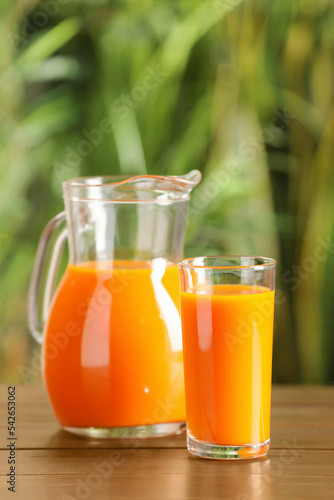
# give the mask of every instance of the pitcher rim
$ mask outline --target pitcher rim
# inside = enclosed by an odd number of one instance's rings
[[[156,203],[176,201],[183,201],[189,198],[191,190],[198,185],[201,179],[201,173],[197,170],[193,170],[183,176],[170,176],[142,174],[142,175],[103,175],[75,177],[62,182],[64,199],[69,199],[75,201],[105,201],[121,203],[130,203],[151,202]],[[147,193],[155,193],[159,196],[142,199],[121,198],[113,197],[111,192],[109,197],[106,189],[114,190],[120,189],[124,192],[129,191],[139,191]],[[144,187],[140,185],[141,180],[156,180],[157,186]],[[96,196],[97,189],[104,190],[104,196]],[[171,194],[171,196],[163,198],[164,191]],[[159,186],[159,180],[162,184]],[[138,185],[134,185],[137,181]]]

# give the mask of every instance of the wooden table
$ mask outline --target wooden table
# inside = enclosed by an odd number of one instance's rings
[[[334,387],[285,387],[277,386],[273,389],[271,450],[266,458],[246,461],[210,461],[191,457],[186,450],[185,436],[148,440],[125,442],[118,440],[88,440],[74,436],[62,430],[54,419],[43,387],[38,385],[16,386],[17,427],[16,454],[16,493],[8,492],[6,483],[9,466],[7,462],[9,456],[7,421],[7,386],[1,385],[0,390],[0,436],[1,440],[0,457],[0,500],[8,498],[19,500],[53,500],[88,499],[165,500],[202,499],[207,500],[220,498],[235,500],[309,500],[334,499]]]

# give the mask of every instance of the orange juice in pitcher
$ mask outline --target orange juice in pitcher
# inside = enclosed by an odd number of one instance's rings
[[[30,287],[29,302],[30,327],[36,339],[43,340],[42,355],[44,380],[55,415],[65,429],[83,435],[98,437],[153,437],[178,433],[184,428],[185,422],[182,340],[179,306],[178,278],[176,264],[182,257],[186,211],[191,189],[200,182],[200,173],[194,171],[183,177],[165,177],[143,176],[126,179],[104,178],[82,178],[64,182],[65,212],[51,221],[42,236]],[[53,285],[61,248],[66,236],[69,242],[70,260],[65,273],[55,293]]]

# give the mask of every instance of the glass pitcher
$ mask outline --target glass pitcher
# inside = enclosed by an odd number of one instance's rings
[[[91,177],[72,179],[63,183],[65,211],[50,221],[41,236],[31,280],[28,302],[29,325],[34,338],[42,344],[42,368],[45,383],[51,404],[57,419],[66,430],[82,435],[97,437],[147,437],[164,436],[181,432],[185,425],[185,413],[181,325],[179,313],[179,299],[177,262],[182,260],[187,206],[191,190],[201,181],[200,171],[194,170],[184,176]],[[67,237],[69,248],[69,264],[55,292],[56,277],[63,245]]]

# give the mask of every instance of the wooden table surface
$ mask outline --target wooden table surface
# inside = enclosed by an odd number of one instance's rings
[[[41,499],[52,500],[88,499],[139,500],[227,499],[236,500],[309,500],[334,499],[334,387],[316,386],[309,387],[289,386],[277,386],[273,388],[271,442],[271,450],[266,458],[243,461],[216,461],[194,458],[189,455],[186,449],[185,435],[168,438],[123,442],[119,440],[89,440],[74,436],[62,430],[56,422],[48,403],[44,388],[40,385],[16,386],[17,427],[16,434],[16,493],[8,492],[6,483],[8,471],[7,386],[0,385],[0,500],[8,498],[19,500]]]

